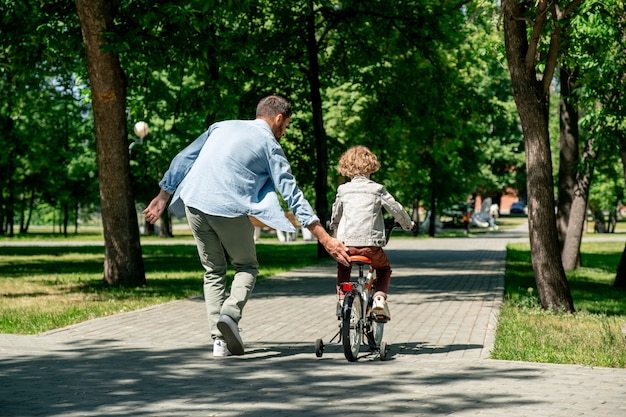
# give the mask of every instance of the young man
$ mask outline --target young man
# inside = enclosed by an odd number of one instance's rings
[[[248,216],[253,216],[272,228],[284,231],[296,231],[284,214],[275,191],[279,192],[302,225],[308,228],[331,255],[341,264],[349,265],[345,245],[327,233],[296,183],[285,155],[278,141],[284,135],[291,118],[291,106],[287,100],[279,96],[267,96],[258,103],[255,120],[230,120],[216,123],[174,158],[160,183],[161,190],[143,212],[147,221],[154,224],[164,211],[171,195],[175,192],[169,209],[177,216],[186,215],[197,245],[201,262],[205,270],[204,287],[205,303],[214,344],[213,356],[243,355],[244,347],[238,329],[243,309],[255,285],[258,269],[253,227]],[[225,292],[228,256],[235,269],[235,273],[229,296]]]

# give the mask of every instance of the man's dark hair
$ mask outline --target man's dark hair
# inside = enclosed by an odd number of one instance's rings
[[[256,117],[259,118],[261,117],[272,118],[281,113],[285,118],[290,118],[292,114],[291,106],[289,102],[284,98],[280,96],[275,95],[271,95],[264,98],[260,101],[257,107],[256,112]]]

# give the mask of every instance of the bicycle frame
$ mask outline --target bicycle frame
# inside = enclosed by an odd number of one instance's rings
[[[375,281],[375,273],[374,269],[371,265],[371,260],[364,256],[360,256],[350,256],[350,261],[359,267],[359,274],[356,282],[352,281],[342,283],[342,289],[345,294],[355,290],[360,294],[370,293]],[[369,267],[367,275],[364,277],[364,268],[365,264]],[[365,298],[363,301],[367,301]]]
[[[360,316],[362,321],[367,320],[372,306],[372,291],[376,277],[374,269],[371,265],[371,261],[369,258],[362,256],[350,256],[350,261],[358,266],[359,272],[356,283],[355,281],[344,282],[342,285],[342,289],[345,294],[351,293],[355,296],[359,296],[361,300],[362,311]],[[368,267],[368,272],[366,276],[364,276],[364,268],[366,264]],[[345,318],[346,308],[344,307],[343,314]]]
[[[343,345],[345,357],[349,361],[357,361],[360,347],[364,341],[371,352],[378,353],[381,360],[386,360],[388,348],[386,343],[382,341],[383,328],[385,320],[374,317],[371,311],[373,304],[373,292],[376,279],[376,273],[370,258],[363,256],[350,256],[350,261],[354,266],[358,266],[358,275],[355,280],[351,277],[350,281],[341,283],[341,291],[345,294],[338,331],[329,343],[332,343],[338,336]],[[324,342],[320,339],[316,340],[316,357],[322,357],[324,349]],[[389,229],[387,235],[387,241],[393,229],[398,224],[394,223]],[[364,273],[367,265],[367,274]]]

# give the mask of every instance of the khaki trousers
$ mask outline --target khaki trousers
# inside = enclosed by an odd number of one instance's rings
[[[209,215],[190,207],[186,207],[186,215],[195,240],[201,263],[205,270],[203,287],[205,303],[211,334],[214,339],[222,336],[217,327],[219,316],[223,314],[230,316],[235,322],[239,322],[242,316],[242,311],[250,296],[255,285],[258,272],[258,264],[254,239],[254,228],[247,216],[231,218]],[[226,297],[226,277],[228,261],[233,265],[235,272],[229,295]]]

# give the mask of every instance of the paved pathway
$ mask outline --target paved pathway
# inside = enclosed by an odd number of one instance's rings
[[[488,360],[493,343],[497,316],[502,294],[506,242],[521,235],[500,233],[463,239],[392,240],[387,250],[394,269],[390,302],[393,320],[386,325],[384,339],[391,344],[390,358],[385,363],[365,354],[356,364],[345,361],[339,344],[328,345],[322,358],[315,358],[314,341],[320,337],[327,343],[338,327],[334,315],[334,267],[331,263],[315,268],[307,268],[259,282],[240,324],[247,351],[245,356],[213,359],[202,300],[197,299],[175,302],[125,314],[94,320],[36,336],[0,335],[0,416],[407,416],[587,416],[626,417],[626,370]]]

